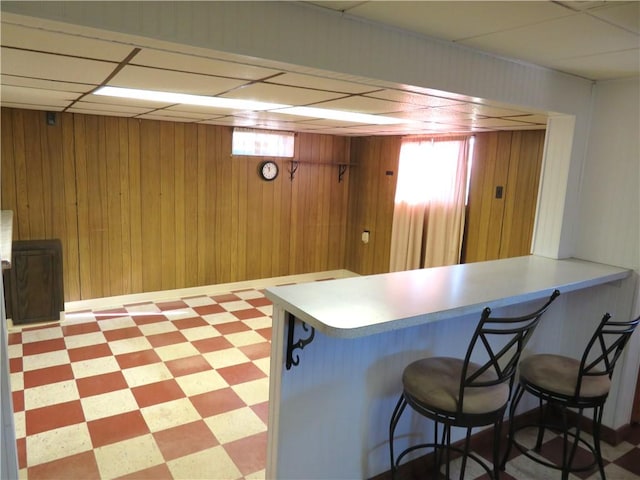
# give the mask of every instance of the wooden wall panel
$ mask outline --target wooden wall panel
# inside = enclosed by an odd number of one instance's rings
[[[360,274],[371,274],[388,272],[395,191],[401,137],[371,137],[355,138],[351,140],[351,162],[356,165],[349,170],[351,187],[349,201],[346,268]],[[370,230],[370,240],[368,244],[362,244],[361,235],[364,230]]]
[[[2,149],[1,208],[15,211],[15,239],[60,238],[63,244],[65,301],[203,285],[342,268],[345,260],[349,173],[338,183],[338,163],[348,163],[349,140],[341,137],[305,134],[297,138],[298,153],[304,157],[294,181],[288,177],[289,160],[277,159],[281,175],[273,182],[260,181],[257,172],[261,157],[231,157],[231,128],[74,114],[58,114],[57,126],[46,126],[44,112],[2,108]]]
[[[134,119],[127,119],[128,145],[128,172],[129,202],[128,206],[130,222],[130,261],[131,271],[128,273],[131,279],[130,288],[123,292],[144,292],[142,272],[143,253],[142,234],[142,206],[141,191],[140,187],[141,183],[141,143],[140,139],[141,121]]]
[[[465,239],[463,249],[463,262],[483,261],[529,254],[536,208],[541,163],[545,131],[534,130],[515,132],[492,132],[476,134],[465,229]],[[503,187],[503,198],[496,198],[496,189],[499,186]]]
[[[500,248],[500,258],[505,258],[529,254],[530,252],[540,179],[545,131],[541,130],[513,132],[508,183],[510,190],[506,196],[504,218]]]

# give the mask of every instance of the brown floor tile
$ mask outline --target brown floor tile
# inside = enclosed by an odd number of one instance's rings
[[[126,412],[122,414],[91,421],[87,424],[93,447],[96,448],[138,436],[148,434],[149,430],[140,411],[136,411]]]
[[[194,422],[154,433],[153,435],[164,458],[168,461],[213,447],[220,444],[204,421]]]

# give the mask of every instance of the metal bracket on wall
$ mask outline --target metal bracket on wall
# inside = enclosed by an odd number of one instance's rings
[[[296,172],[299,166],[299,162],[294,160],[291,160],[290,163],[289,172],[290,176],[290,180],[293,181]]]
[[[343,177],[346,171],[347,171],[348,165],[346,164],[339,164],[338,179],[339,183],[342,182]]]
[[[292,314],[287,312],[288,320],[288,335],[286,355],[286,369],[289,370],[294,366],[298,365],[300,360],[299,356],[293,354],[294,350],[299,349],[301,350],[312,341],[315,335],[315,329],[309,326],[305,323],[301,321],[302,329],[307,332],[310,332],[309,336],[303,339],[301,338],[294,342],[294,334],[296,319]]]

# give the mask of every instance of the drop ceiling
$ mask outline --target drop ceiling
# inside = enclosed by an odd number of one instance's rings
[[[351,78],[347,81],[330,74],[312,75],[244,58],[176,45],[174,49],[151,45],[140,46],[104,31],[90,30],[79,37],[77,28],[69,32],[62,25],[3,12],[0,42],[2,48],[0,98],[2,106],[9,107],[161,120],[311,132],[351,136],[536,129],[546,127],[546,113],[466,99],[446,92],[428,92],[407,86],[385,85],[370,79]],[[596,81],[638,76],[640,69],[640,2],[434,2],[339,1],[335,2],[304,2],[308,7],[379,24],[455,43],[502,57],[538,65]],[[376,125],[289,115],[277,111],[248,111],[97,96],[93,91],[102,85],[254,100],[297,106],[309,106],[392,117],[404,120],[398,125]]]

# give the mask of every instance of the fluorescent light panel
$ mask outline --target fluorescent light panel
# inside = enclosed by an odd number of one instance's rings
[[[154,101],[165,103],[180,104],[184,104],[241,110],[267,110],[290,107],[289,105],[246,100],[177,93],[106,86],[100,88],[93,93],[99,95]]]
[[[248,110],[259,111],[274,110],[279,113],[314,118],[320,118],[365,124],[388,125],[394,124],[415,123],[411,120],[352,112],[311,107],[296,107],[289,105],[247,100],[168,92],[105,86],[96,90],[93,94],[108,96],[152,101],[175,104],[184,104],[241,110]]]

